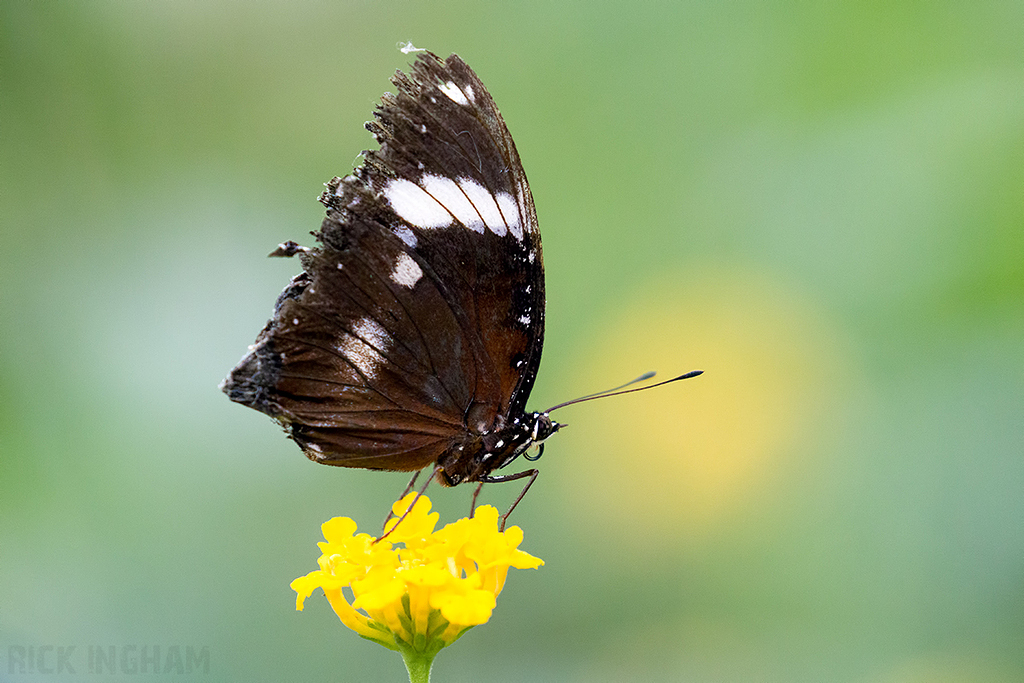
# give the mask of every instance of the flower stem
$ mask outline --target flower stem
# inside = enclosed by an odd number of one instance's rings
[[[410,683],[429,683],[430,677],[430,672],[433,659],[437,652],[431,653],[415,652],[410,648],[402,650],[403,657],[409,674]]]

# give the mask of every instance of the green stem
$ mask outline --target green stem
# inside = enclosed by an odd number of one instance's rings
[[[437,653],[429,653],[416,652],[409,648],[407,649],[403,648],[402,653],[409,675],[410,683],[429,683],[431,666],[434,657]]]

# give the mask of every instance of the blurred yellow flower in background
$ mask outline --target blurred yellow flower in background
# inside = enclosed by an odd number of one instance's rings
[[[569,459],[552,459],[550,467],[573,479],[566,502],[581,531],[597,528],[638,552],[663,552],[665,543],[692,548],[697,539],[713,539],[734,516],[761,508],[810,466],[819,453],[832,450],[818,441],[820,433],[840,434],[856,361],[838,324],[816,305],[812,294],[791,286],[773,273],[721,264],[711,271],[657,277],[640,287],[638,295],[615,307],[615,317],[600,323],[601,334],[589,352],[581,355],[580,366],[586,373],[599,366],[610,383],[644,370],[660,369],[668,376],[694,367],[706,371],[700,378],[644,395],[596,402],[564,418],[574,427],[566,435],[587,458],[585,469]],[[650,291],[664,292],[661,298],[650,297]]]

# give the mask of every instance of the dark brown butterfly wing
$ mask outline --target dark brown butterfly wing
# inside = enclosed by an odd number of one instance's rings
[[[332,180],[321,199],[329,209],[318,236],[320,245],[301,256],[304,270],[280,296],[273,317],[248,353],[222,386],[230,398],[279,419],[309,457],[325,464],[410,471],[437,461],[470,438],[497,431],[523,414],[539,363],[543,337],[544,283],[541,247],[533,201],[515,146],[487,90],[466,64],[454,54],[444,61],[427,52],[418,57],[410,75],[395,74],[396,95],[386,94],[368,126],[380,144],[348,178]]]

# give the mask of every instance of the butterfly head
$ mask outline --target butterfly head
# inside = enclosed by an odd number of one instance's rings
[[[505,467],[521,455],[528,461],[536,461],[542,456],[545,440],[566,425],[553,421],[547,412],[541,413],[535,412],[525,416],[522,420],[523,428],[522,435],[497,468]]]
[[[535,413],[530,416],[533,422],[533,426],[530,441],[522,452],[523,456],[528,460],[533,461],[539,459],[543,451],[543,446],[546,439],[567,425],[555,422],[550,418],[548,413]]]
[[[547,413],[533,412],[514,419],[504,427],[481,435],[469,436],[466,442],[455,447],[448,458],[439,461],[443,469],[442,481],[445,485],[453,486],[465,481],[483,481],[488,479],[493,472],[507,466],[521,456],[531,461],[538,459],[545,440],[565,425],[553,421]]]

